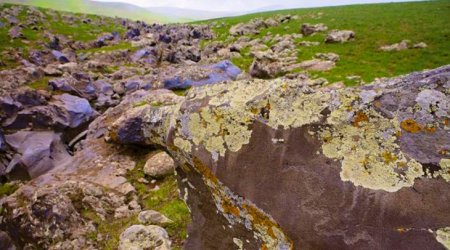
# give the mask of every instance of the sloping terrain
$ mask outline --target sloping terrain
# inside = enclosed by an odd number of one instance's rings
[[[239,43],[240,36],[232,36],[229,31],[234,26],[240,23],[247,23],[258,18],[267,19],[279,15],[289,15],[293,17],[289,22],[271,27],[270,25],[254,28],[257,33],[248,32],[245,36],[254,42],[239,44],[243,48],[239,51],[241,57],[232,58],[233,62],[244,70],[248,70],[254,58],[251,52],[257,50],[255,47],[260,47],[264,50],[268,50],[284,39],[283,36],[299,34],[301,25],[305,23],[315,24],[322,23],[330,29],[351,30],[355,32],[356,38],[348,43],[343,43],[328,44],[324,42],[327,32],[319,32],[311,36],[297,37],[292,38],[294,45],[291,49],[291,54],[299,62],[313,58],[316,53],[337,53],[341,59],[336,63],[336,67],[328,71],[311,73],[315,76],[325,78],[330,82],[343,81],[347,84],[355,84],[354,79],[361,79],[365,82],[369,82],[378,77],[392,77],[413,71],[433,68],[450,62],[450,28],[449,1],[427,1],[421,2],[361,5],[279,11],[254,14],[250,15],[213,20],[213,30],[218,36],[214,41],[219,42],[227,46]],[[410,46],[423,42],[427,45],[427,49],[410,49],[387,52],[380,50],[380,47],[401,42],[403,40],[410,40]],[[318,46],[301,46],[302,41],[311,42],[318,42]],[[279,34],[282,38],[272,39]]]
[[[0,5],[0,249],[180,249],[450,249],[449,171],[450,71],[449,51],[448,0],[415,3],[389,4],[282,11],[185,24],[156,24],[126,19],[59,11],[29,6],[6,4]]]
[[[132,20],[140,20],[148,22],[166,23],[171,22],[181,22],[183,19],[155,13],[150,10],[133,5],[124,3],[106,2],[99,2],[87,0],[60,0],[56,1],[50,0],[0,0],[0,3],[7,3],[22,4],[45,8],[49,8],[60,11],[100,15],[112,17],[128,18]]]

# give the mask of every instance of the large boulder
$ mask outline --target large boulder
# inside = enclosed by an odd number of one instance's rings
[[[71,158],[64,144],[62,143],[60,135],[53,132],[41,132],[21,131],[13,134],[6,135],[6,142],[15,153],[14,157],[9,164],[6,170],[7,178],[14,179],[30,179],[35,178],[55,168],[60,166]]]
[[[24,108],[14,113],[9,117],[3,121],[2,126],[9,130],[18,130],[27,128],[42,129],[52,128],[56,131],[63,132],[69,134],[77,129],[81,129],[85,126],[97,116],[97,112],[92,108],[87,100],[79,97],[67,94],[63,94],[61,95],[53,96],[54,99],[43,105],[32,106]],[[74,130],[66,130],[69,128]]]
[[[261,80],[243,81],[192,88],[182,104],[160,107],[148,106],[138,114],[143,120],[142,132],[148,145],[163,147],[177,160],[182,195],[189,204],[193,219],[185,247],[193,249],[235,249],[237,244],[246,249],[445,249],[441,242],[448,238],[450,189],[450,158],[447,150],[450,146],[449,122],[450,114],[450,65],[433,70],[415,73],[399,78],[382,80],[370,85],[354,88],[334,88],[312,89],[303,81],[275,80]],[[121,129],[119,123],[110,127],[110,134]],[[115,142],[122,143],[118,137]]]

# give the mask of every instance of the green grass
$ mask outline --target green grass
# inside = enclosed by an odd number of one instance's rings
[[[175,249],[181,249],[184,241],[187,237],[187,226],[190,221],[190,213],[186,204],[179,198],[177,182],[175,176],[169,176],[157,181],[155,184],[145,184],[138,181],[140,179],[146,177],[143,171],[143,168],[145,164],[145,160],[143,159],[137,162],[135,168],[127,173],[126,177],[135,188],[140,199],[140,203],[144,210],[154,210],[159,212],[173,221],[173,222],[165,227],[172,241],[172,247]],[[159,189],[150,191],[155,185],[159,186]]]
[[[81,212],[81,216],[86,219],[93,221],[96,226],[97,231],[90,232],[86,235],[88,239],[90,239],[95,242],[97,241],[97,235],[100,234],[103,236],[104,240],[99,241],[99,245],[101,249],[108,250],[112,250],[117,249],[119,244],[120,236],[127,228],[133,225],[139,224],[137,219],[137,215],[126,218],[107,220],[102,220],[94,211],[85,209]]]
[[[29,87],[36,90],[48,90],[48,81],[52,78],[50,77],[44,77],[40,79],[29,84],[28,83],[28,87]]]
[[[147,22],[160,22],[164,23],[171,22],[176,22],[181,21],[175,18],[168,17],[153,13],[146,9],[131,5],[119,3],[104,3],[92,1],[72,0],[23,0],[19,3],[44,8],[51,8],[60,11],[79,13],[86,13],[95,15],[99,15],[111,17],[119,17],[128,18],[132,20],[143,20]],[[16,3],[19,1],[9,0],[2,0],[2,2],[12,3]]]
[[[2,198],[10,195],[14,193],[18,188],[19,187],[15,184],[7,183],[3,184],[0,184],[0,198]]]
[[[300,20],[292,20],[287,24],[262,30],[261,34],[250,36],[254,38],[264,37],[269,32],[280,35],[298,33],[302,23],[323,23],[331,29],[350,29],[356,32],[357,40],[342,44],[327,44],[323,43],[325,37],[324,33],[298,40],[315,41],[321,41],[320,45],[316,47],[298,47],[298,61],[309,60],[317,53],[333,52],[340,55],[341,61],[337,62],[337,67],[328,72],[312,73],[317,77],[326,77],[330,82],[343,81],[350,85],[352,83],[345,78],[351,75],[360,75],[367,83],[378,77],[390,77],[425,69],[430,69],[450,63],[450,7],[450,1],[434,1],[361,5],[276,11],[229,18],[216,19],[211,21],[225,22],[227,26],[220,28],[214,28],[214,32],[219,36],[214,41],[225,41],[229,36],[228,32],[230,27],[241,22],[245,22],[258,17],[268,18],[278,14],[300,15]],[[410,39],[412,43],[423,42],[429,44],[427,49],[414,49],[397,52],[383,52],[379,50],[380,46],[399,42],[404,39]],[[232,60],[244,70],[248,70],[252,60],[244,51],[242,58]],[[320,19],[314,17],[319,12],[324,13]]]

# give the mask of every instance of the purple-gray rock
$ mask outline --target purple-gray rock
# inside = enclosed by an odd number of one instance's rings
[[[70,156],[61,140],[60,135],[53,132],[37,132],[21,131],[14,134],[6,135],[6,142],[12,149],[16,153],[7,168],[6,173],[9,179],[15,180],[18,179],[30,179],[35,178],[59,166],[62,166],[63,163],[70,159]]]
[[[51,53],[54,57],[57,60],[61,63],[66,63],[70,62],[67,56],[65,55],[61,52],[56,50],[52,50]]]
[[[236,79],[238,75],[242,72],[239,68],[234,65],[229,61],[223,61],[218,63],[204,67],[200,69],[202,75],[196,75],[198,70],[196,65],[191,71],[187,69],[174,76],[163,81],[165,88],[170,89],[185,89],[194,86],[200,86],[214,84],[219,83],[225,81],[232,81]]]

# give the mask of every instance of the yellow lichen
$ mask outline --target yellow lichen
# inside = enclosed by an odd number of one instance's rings
[[[450,159],[444,159],[446,158],[442,159],[441,160],[439,164],[441,168],[440,172],[439,170],[439,175],[443,178],[448,182],[450,182]]]
[[[337,127],[335,128],[326,129],[321,133],[321,137],[325,142],[322,146],[322,150],[325,156],[336,159],[342,159],[342,168],[340,176],[343,181],[350,181],[357,186],[361,186],[372,189],[379,189],[391,192],[397,191],[403,187],[408,187],[413,185],[415,179],[423,175],[422,167],[419,163],[412,159],[408,160],[402,152],[398,150],[399,146],[396,144],[398,128],[395,125],[397,119],[389,120],[376,113],[374,110],[367,110],[365,114],[373,118],[370,122],[358,123],[359,126],[354,126],[354,123],[346,124],[347,112],[334,111],[333,121]],[[406,166],[401,168],[402,176],[397,172],[400,166]]]
[[[447,228],[443,228],[436,231],[436,240],[443,245],[446,249],[450,249],[450,227],[445,227]]]

